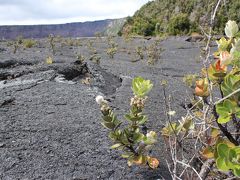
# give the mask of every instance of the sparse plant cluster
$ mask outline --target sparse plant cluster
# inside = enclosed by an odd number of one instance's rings
[[[117,48],[115,47],[111,47],[113,48],[108,48],[107,51],[107,53],[111,59],[113,59],[115,54],[116,54],[117,50]]]
[[[93,41],[92,40],[88,40],[87,43],[87,45],[88,49],[92,49],[93,47]]]
[[[114,57],[117,52],[118,48],[118,44],[114,42],[113,38],[112,37],[108,37],[108,44],[109,48],[108,46],[107,51],[108,56],[112,59],[114,59]]]
[[[193,88],[195,85],[196,79],[197,81],[198,75],[196,74],[188,74],[183,77],[183,82],[189,87]]]
[[[158,62],[158,61],[160,58],[161,54],[163,50],[163,49],[158,46],[159,42],[157,39],[156,41],[153,41],[155,42],[151,44],[147,49],[147,62],[149,65],[153,65]]]
[[[15,39],[17,40],[11,41],[9,41],[7,45],[8,46],[12,46],[13,48],[13,53],[15,54],[20,48],[23,49],[30,48],[34,47],[37,43],[35,40],[31,39],[23,39],[23,37],[21,36],[19,36]]]
[[[23,44],[24,40],[23,41],[23,36],[18,36],[16,39],[16,40],[19,45]]]
[[[167,144],[170,150],[172,159],[169,165],[174,177],[183,178],[183,175],[189,175],[189,171],[194,172],[195,176],[199,178],[204,179],[208,176],[214,177],[218,179],[222,179],[231,177],[233,178],[240,177],[240,122],[240,108],[239,104],[240,96],[240,43],[240,39],[236,37],[239,30],[238,26],[235,21],[228,21],[225,28],[225,33],[227,38],[222,37],[217,43],[218,45],[218,50],[214,53],[216,60],[208,67],[203,68],[202,73],[202,77],[197,79],[194,94],[200,98],[197,102],[192,103],[192,107],[187,109],[187,115],[178,123],[173,123],[169,122],[167,126],[162,130],[162,134],[166,139]],[[185,78],[186,83],[190,86],[192,86],[192,82],[196,79],[197,75],[190,75]],[[189,142],[196,145],[192,151],[185,145]],[[198,160],[201,165],[199,170],[193,164],[193,160]],[[187,167],[188,171],[183,172],[179,174],[180,166]],[[183,155],[186,152],[191,152],[192,156],[188,157]],[[219,90],[220,98],[215,94]],[[185,164],[184,162],[189,162]]]
[[[92,55],[89,59],[91,61],[97,64],[100,64],[101,56],[97,54]]]
[[[101,32],[97,32],[94,34],[97,40],[101,40],[103,35]]]
[[[87,46],[88,50],[90,51],[90,55],[94,55],[98,54],[98,53],[95,47],[93,47],[93,41],[89,40],[88,39]]]
[[[149,151],[151,147],[157,140],[157,136],[154,131],[144,132],[140,128],[144,126],[147,120],[147,116],[144,115],[143,112],[146,100],[147,100],[147,94],[152,88],[152,84],[150,80],[146,80],[140,77],[136,77],[132,82],[132,88],[134,95],[131,99],[130,105],[131,107],[129,113],[124,116],[129,125],[121,127],[123,124],[116,116],[106,100],[101,96],[97,96],[96,99],[97,102],[100,106],[102,114],[102,125],[110,131],[109,136],[112,141],[115,144],[110,147],[113,149],[117,149],[123,151],[122,157],[128,159],[128,165],[130,166],[134,164],[141,165],[146,165],[146,164],[150,167],[154,169],[158,167],[159,161],[155,158],[150,156]]]
[[[90,56],[89,60],[97,64],[100,64],[101,57],[98,53],[96,48],[94,47],[93,46],[93,42],[95,41],[89,40],[88,39],[87,46],[87,47],[90,52]]]
[[[63,47],[65,46],[70,47],[68,46],[72,47],[75,47],[82,46],[80,39],[66,38],[64,40],[63,38],[61,45]]]
[[[84,60],[85,62],[85,57],[83,55],[79,54],[77,56],[77,62],[79,62],[79,64],[83,64]]]
[[[20,46],[18,42],[16,41],[14,42],[13,43],[13,53],[15,54],[19,48]]]
[[[53,58],[50,56],[46,58],[46,64],[53,64]]]
[[[144,58],[144,51],[143,47],[139,46],[138,46],[135,51],[136,51],[136,53],[139,59],[143,60]]]
[[[24,39],[23,42],[23,46],[26,48],[31,48],[36,45],[36,41],[32,39]]]
[[[240,177],[240,77],[240,45],[239,28],[235,21],[228,21],[225,28],[225,33],[228,38],[222,38],[217,42],[218,46],[218,50],[214,54],[216,59],[211,64],[204,67],[201,75],[188,75],[184,77],[185,83],[194,89],[194,100],[190,106],[183,106],[186,110],[186,115],[176,122],[175,116],[176,112],[171,107],[171,98],[167,98],[166,89],[167,83],[162,83],[165,102],[166,120],[166,124],[161,133],[165,141],[166,147],[166,151],[169,155],[166,159],[167,164],[173,179],[223,179],[227,178],[236,179]],[[125,118],[128,122],[128,126],[122,126],[122,122],[114,115],[113,111],[106,100],[98,96],[96,99],[101,108],[102,115],[102,125],[111,131],[109,135],[114,144],[111,148],[123,151],[122,157],[127,158],[129,165],[135,164],[140,165],[146,164],[155,169],[158,165],[158,160],[149,156],[147,149],[156,142],[156,133],[152,131],[145,133],[140,130],[144,125],[147,119],[143,112],[147,94],[153,86],[150,81],[145,80],[140,77],[136,77],[132,83],[132,89],[135,95],[131,100],[130,113],[126,114]],[[156,43],[149,50],[156,50]],[[151,56],[152,52],[150,57],[157,59],[155,54]]]

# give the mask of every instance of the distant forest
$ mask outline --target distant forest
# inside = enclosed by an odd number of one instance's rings
[[[123,27],[119,33],[119,35],[125,34],[126,35],[133,34],[131,35],[136,35],[151,36],[164,34],[173,35],[182,35],[189,34],[193,32],[200,32],[199,24],[204,28],[208,26],[212,11],[218,1],[212,0],[155,0],[150,2],[149,2],[143,6],[135,13],[133,17],[128,17],[126,22]],[[214,30],[216,34],[220,33],[221,35],[224,31],[225,23],[229,20],[236,20],[239,24],[240,14],[240,0],[225,0],[220,6],[215,19]]]

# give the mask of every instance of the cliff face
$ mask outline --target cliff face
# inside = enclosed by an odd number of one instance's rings
[[[112,23],[112,22],[117,20],[101,20],[99,21],[88,22],[78,23],[70,23],[66,24],[50,25],[23,25],[6,26],[0,26],[0,39],[13,39],[17,37],[18,36],[22,36],[25,38],[41,38],[46,37],[50,34],[59,35],[65,37],[89,37],[93,36],[97,32],[105,32]]]

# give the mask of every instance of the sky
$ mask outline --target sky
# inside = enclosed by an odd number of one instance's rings
[[[139,9],[142,5],[148,2],[150,0],[0,0],[0,25],[20,25],[43,24],[57,24],[75,22],[80,22],[98,20],[119,18],[133,15],[135,11]]]

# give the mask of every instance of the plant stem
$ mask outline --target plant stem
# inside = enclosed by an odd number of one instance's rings
[[[138,154],[134,149],[132,146],[126,146],[126,148],[127,148],[133,153],[135,154],[133,155],[138,155]]]
[[[176,132],[172,125],[172,123],[170,119],[170,116],[167,111],[171,111],[170,110],[167,100],[166,93],[165,85],[163,85],[163,91],[165,104],[166,112],[167,119],[170,126],[173,132],[176,139],[176,141],[179,146],[179,147],[183,149],[183,151],[187,152],[187,150],[183,147],[181,142],[179,140]]]
[[[237,140],[235,139],[234,138],[230,132],[226,129],[227,128],[222,125],[223,124],[218,123],[218,121],[217,121],[219,117],[219,116],[216,111],[216,106],[214,106],[213,109],[213,113],[216,120],[216,122],[218,126],[223,133],[229,140],[231,142],[235,145],[238,146],[239,144]]]
[[[235,115],[232,116],[233,123],[235,127],[236,131],[234,132],[236,133],[235,137],[237,141],[238,141],[238,140],[240,136],[239,131],[240,133],[240,124],[237,120]]]

